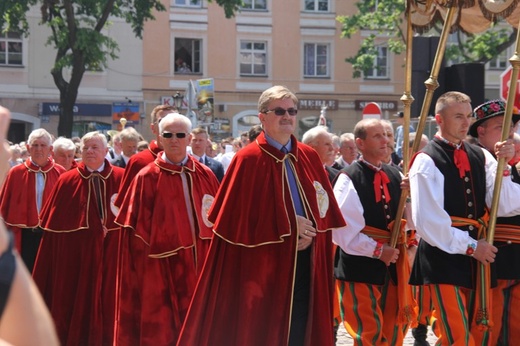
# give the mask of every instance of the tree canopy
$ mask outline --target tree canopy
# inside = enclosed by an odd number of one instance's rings
[[[351,15],[341,15],[336,18],[342,25],[342,37],[349,39],[354,35],[362,31],[367,34],[363,39],[359,48],[354,56],[346,57],[345,61],[352,65],[354,78],[358,78],[378,66],[374,66],[378,52],[377,46],[382,42],[377,38],[382,38],[389,51],[395,54],[400,54],[406,49],[405,14],[405,0],[365,0],[356,2],[357,12]],[[516,38],[516,29],[509,26],[503,27],[496,25],[482,34],[465,34],[458,31],[456,43],[450,43],[446,48],[445,59],[459,63],[472,62],[480,62],[485,63],[497,56],[514,42]],[[442,28],[438,23],[427,32],[422,35],[436,36],[440,34]]]

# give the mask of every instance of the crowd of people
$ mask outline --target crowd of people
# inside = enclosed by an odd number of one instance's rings
[[[442,345],[520,345],[520,265],[520,199],[520,141],[514,129],[520,115],[513,115],[508,140],[501,141],[505,104],[497,99],[472,108],[470,97],[460,92],[446,92],[436,101],[435,118],[439,130],[433,138],[411,132],[407,141],[411,150],[414,141],[420,140],[419,152],[403,161],[403,113],[396,114],[399,123],[394,140],[394,126],[389,120],[365,119],[358,122],[351,133],[334,134],[322,125],[308,130],[299,142],[295,136],[298,98],[284,86],[274,86],[264,91],[257,102],[260,124],[238,137],[213,142],[206,128],[193,128],[189,119],[167,104],[155,107],[149,118],[153,139],[148,142],[131,126],[109,136],[94,131],[80,138],[55,138],[43,128],[32,131],[25,143],[2,146],[0,173],[5,182],[0,193],[0,212],[8,232],[0,224],[0,339],[15,343],[26,337],[2,327],[5,319],[10,327],[24,315],[27,323],[37,323],[44,344],[90,345],[334,345],[338,326],[342,322],[356,345],[401,345],[410,327],[417,345],[427,345],[426,334],[429,325]],[[26,299],[15,293],[18,276],[23,274],[34,298]],[[485,238],[491,207],[498,208],[494,241]],[[15,320],[11,300],[25,299],[36,307],[30,311],[20,310]],[[8,111],[0,108],[0,138],[4,143],[9,119]],[[503,174],[498,205],[492,206],[496,174]],[[404,216],[398,214],[401,195],[408,196]],[[496,173],[500,158],[506,161],[506,171]],[[410,159],[409,174],[403,176],[403,164]]]

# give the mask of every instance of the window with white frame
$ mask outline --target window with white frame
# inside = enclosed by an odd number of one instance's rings
[[[388,47],[384,46],[377,46],[378,53],[376,59],[375,59],[373,68],[365,74],[365,78],[370,79],[384,79],[389,78],[389,64]]]
[[[304,77],[329,77],[329,62],[330,48],[329,44],[317,43],[305,43],[304,46]]]
[[[202,3],[202,0],[175,0],[175,4],[176,6],[189,7],[196,7],[200,8]]]
[[[8,32],[4,34],[0,34],[0,65],[21,66],[23,62],[23,47],[22,34],[15,32]]]
[[[202,73],[202,66],[201,62],[202,58],[202,54],[201,50],[202,44],[202,39],[179,38],[175,38],[175,52],[174,56],[175,62],[174,70],[176,74]]]
[[[240,74],[242,75],[267,76],[267,43],[264,41],[247,41],[245,40],[240,42],[240,56],[239,60],[240,66]]]
[[[330,4],[329,5],[330,0],[305,0],[305,10],[307,11],[322,12],[329,12]]]
[[[501,51],[495,58],[494,58],[489,61],[489,67],[490,69],[499,70],[505,70],[508,65],[509,59],[508,49]]]
[[[243,0],[243,4],[241,7],[242,9],[253,10],[266,10],[267,8],[267,1],[265,0]]]

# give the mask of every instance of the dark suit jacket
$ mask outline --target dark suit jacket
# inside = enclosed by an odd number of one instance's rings
[[[207,156],[207,155],[203,157],[205,158],[203,163],[212,170],[219,182],[221,182],[223,178],[224,174],[224,169],[222,164],[214,159]]]
[[[127,167],[126,166],[126,164],[122,156],[119,156],[117,159],[111,162],[112,165],[115,166],[123,168]]]
[[[325,169],[328,175],[331,185],[334,186],[336,178],[340,172],[339,170],[329,166],[325,166]]]

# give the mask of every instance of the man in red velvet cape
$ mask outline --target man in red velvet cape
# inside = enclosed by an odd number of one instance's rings
[[[117,332],[117,345],[175,345],[212,237],[211,224],[207,219],[207,213],[217,191],[219,182],[210,169],[187,154],[185,149],[191,140],[191,123],[188,118],[175,112],[163,117],[159,125],[161,135],[160,139],[164,152],[159,153],[157,159],[141,170],[134,179],[122,204],[116,222],[123,226],[124,242],[122,258],[121,285],[119,311],[119,326]]]
[[[141,169],[156,159],[157,155],[162,149],[159,139],[158,122],[165,116],[170,113],[178,111],[176,107],[168,105],[159,105],[154,108],[151,113],[151,122],[150,127],[153,134],[157,137],[151,141],[147,149],[132,155],[126,165],[124,175],[120,187],[119,192],[114,202],[115,207],[120,207],[127,191],[133,179]]]
[[[119,228],[114,222],[115,217],[110,208],[110,197],[117,193],[124,169],[112,166],[105,158],[108,150],[105,136],[97,132],[89,132],[82,139],[82,161],[76,169],[63,173],[42,210],[41,215],[44,232],[39,252],[36,260],[33,277],[41,292],[55,322],[61,345],[99,345],[112,344],[114,330],[119,238]]]
[[[209,220],[214,222],[214,237],[177,345],[333,345],[333,287],[331,230],[346,225],[335,201],[330,183],[317,153],[311,148],[297,141],[292,134],[295,130],[297,97],[285,87],[275,86],[263,92],[258,103],[259,115],[264,131],[256,140],[236,154],[223,181],[209,215]],[[282,152],[284,146],[288,153]]]
[[[5,222],[15,235],[15,243],[28,270],[32,272],[41,238],[39,212],[50,194],[59,177],[66,170],[61,166],[56,164],[50,155],[52,148],[52,137],[45,129],[36,129],[28,136],[27,147],[30,156],[23,164],[13,167],[8,174],[0,196],[0,210]]]

